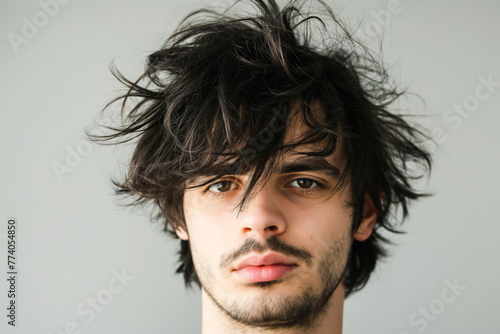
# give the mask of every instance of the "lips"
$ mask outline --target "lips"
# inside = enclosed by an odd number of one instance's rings
[[[233,270],[234,273],[244,280],[250,282],[263,282],[276,280],[284,276],[291,271],[298,265],[286,257],[277,253],[268,253],[263,255],[253,255],[245,258],[238,262]]]

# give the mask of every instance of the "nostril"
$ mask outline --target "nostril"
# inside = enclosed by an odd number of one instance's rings
[[[278,228],[277,226],[273,225],[271,226],[269,226],[266,228],[273,232],[275,232]]]
[[[249,233],[256,233],[260,235],[271,234],[275,234],[282,233],[285,229],[285,228],[278,224],[258,224],[254,225],[250,225],[242,226],[241,229],[242,233],[246,234]]]

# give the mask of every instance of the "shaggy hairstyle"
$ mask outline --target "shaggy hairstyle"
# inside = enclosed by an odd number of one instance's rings
[[[113,66],[111,70],[116,78],[127,87],[127,92],[110,102],[103,111],[120,100],[122,123],[117,126],[103,126],[112,132],[105,134],[88,134],[92,140],[105,144],[120,144],[134,140],[136,144],[127,174],[122,181],[113,180],[117,194],[133,200],[125,203],[130,206],[151,204],[158,209],[154,217],[164,223],[164,230],[176,238],[175,228],[186,228],[183,212],[183,196],[187,182],[201,175],[213,176],[205,185],[224,175],[250,174],[250,180],[239,205],[240,211],[256,186],[277,171],[277,161],[284,152],[303,144],[323,142],[325,149],[301,154],[325,157],[340,149],[346,161],[335,192],[347,184],[352,210],[352,234],[361,222],[366,192],[374,203],[379,216],[372,234],[364,243],[354,240],[346,272],[346,297],[366,284],[378,260],[388,255],[387,248],[389,241],[381,235],[382,229],[401,234],[395,225],[407,218],[409,201],[426,195],[416,191],[411,183],[430,172],[431,156],[422,146],[425,135],[399,115],[389,112],[388,106],[407,92],[389,83],[386,69],[366,47],[362,46],[336,17],[330,7],[321,0],[317,0],[326,18],[305,12],[301,2],[293,1],[280,8],[274,0],[248,0],[256,11],[231,16],[234,6],[221,13],[205,9],[196,11],[188,15],[160,49],[148,56],[144,73],[135,81],[129,80]],[[179,273],[183,273],[186,286],[194,282],[200,285],[192,260],[189,242],[181,240]],[[308,128],[307,133],[294,143],[283,144],[296,102],[300,107],[297,114]],[[318,101],[323,112],[319,118],[312,105]]]

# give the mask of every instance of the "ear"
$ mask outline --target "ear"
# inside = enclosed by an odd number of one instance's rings
[[[189,238],[189,236],[186,229],[185,228],[181,226],[177,226],[175,229],[175,231],[178,237],[183,240],[188,240]]]
[[[358,241],[364,241],[369,238],[372,232],[376,222],[377,218],[377,212],[372,200],[369,195],[365,192],[364,206],[362,220],[359,226],[354,235],[354,239]]]

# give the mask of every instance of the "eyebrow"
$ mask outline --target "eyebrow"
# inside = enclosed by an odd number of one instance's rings
[[[325,158],[317,156],[307,156],[292,162],[284,164],[280,172],[283,174],[300,172],[307,171],[324,172],[330,176],[335,178],[339,177],[341,173],[339,169],[335,166],[329,163]]]

